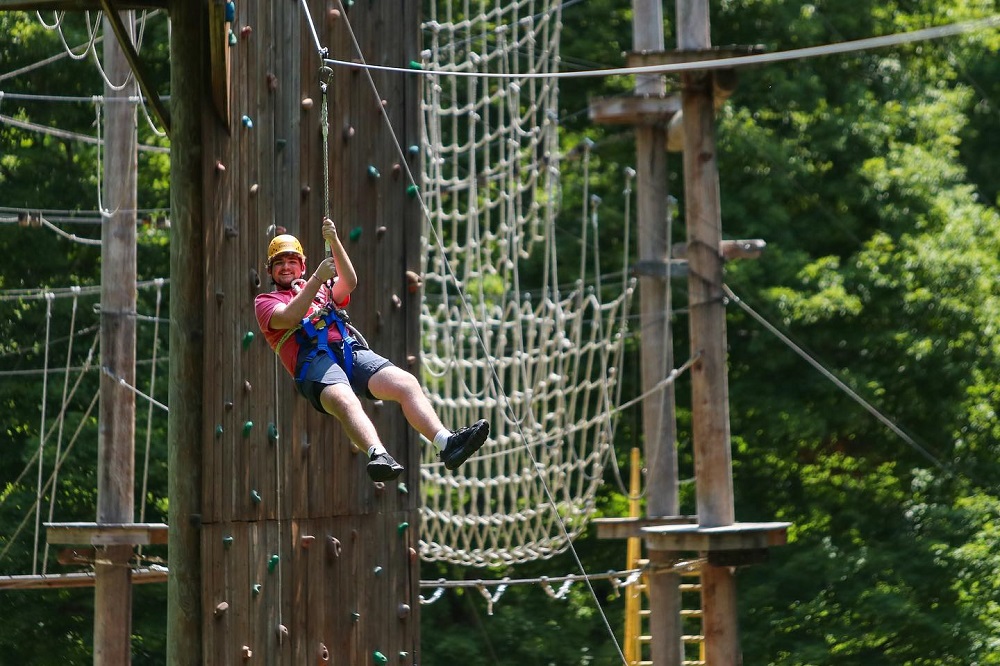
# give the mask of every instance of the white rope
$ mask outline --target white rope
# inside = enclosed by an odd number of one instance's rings
[[[58,235],[73,242],[85,245],[96,246],[101,246],[102,243],[100,239],[93,239],[81,237],[74,234],[67,233],[44,218],[40,216],[39,220],[41,225],[53,231]]]
[[[71,363],[76,317],[79,298],[73,298],[72,306],[64,375],[62,403],[58,420],[58,428],[56,442],[56,460],[60,460],[61,454],[63,430],[65,422],[65,413],[69,398],[68,394],[70,369]],[[48,522],[53,522],[54,509],[58,490],[58,467],[55,468],[53,479],[53,487],[50,497],[48,517]],[[46,542],[43,560],[42,573],[47,573],[47,567],[50,543]]]
[[[49,488],[52,482],[52,477],[51,475],[43,488],[39,482],[39,495],[27,511],[24,518],[14,532],[9,538],[5,547],[0,553],[0,560],[1,562],[13,545],[20,534],[28,523],[33,511],[37,517],[41,501],[41,497]],[[67,446],[62,459],[56,461],[56,466],[60,467],[71,452],[79,435],[83,428],[88,422],[90,414],[98,399],[99,393],[95,392],[90,404],[84,414],[70,442]]]
[[[48,376],[47,371],[43,376],[43,386],[41,406],[41,415],[39,435],[37,495],[35,506],[36,515],[32,569],[32,574],[37,574],[39,540],[41,516],[39,509],[42,499],[42,482],[44,458],[43,454],[45,439],[45,428]],[[53,298],[47,297],[44,363],[44,368],[48,370],[48,356]]]
[[[103,141],[98,138],[42,125],[0,114],[0,123],[19,128],[65,139],[93,145],[96,144],[103,145]],[[138,150],[142,152],[169,154],[170,149],[165,147],[146,144],[138,144]]]
[[[149,402],[147,408],[145,452],[144,450],[142,481],[140,503],[140,512],[139,523],[145,523],[150,455],[151,449],[153,413],[153,404]],[[163,280],[159,279],[157,285],[153,339],[152,360],[150,374],[150,387],[149,391],[151,396],[155,395],[156,373],[157,366],[156,362],[159,348],[159,317],[161,308]],[[138,550],[139,555],[143,554],[141,546]]]
[[[433,580],[421,580],[418,585],[422,589],[434,589],[429,597],[419,596],[420,605],[430,605],[439,600],[447,589],[475,589],[484,597],[487,604],[487,614],[492,615],[494,606],[511,586],[523,586],[536,585],[541,586],[546,595],[553,599],[560,600],[565,599],[573,584],[580,582],[592,583],[598,581],[609,581],[615,596],[620,596],[621,589],[643,584],[643,576],[652,573],[668,573],[690,574],[699,572],[708,562],[704,557],[690,560],[683,560],[621,571],[611,571],[601,574],[569,574],[557,577],[541,577],[513,579],[509,577],[491,580],[483,579],[449,580],[443,579]],[[559,590],[553,588],[553,584],[559,584]],[[488,590],[492,587],[496,588],[493,593]]]
[[[122,91],[132,83],[134,78],[134,73],[131,67],[129,67],[124,80],[121,84],[110,81],[104,68],[100,57],[97,53],[96,48],[92,48],[91,53],[94,63],[105,85],[110,89],[116,91]],[[128,9],[127,15],[132,19],[123,24],[128,33],[128,37],[134,44],[135,38],[134,11]],[[88,28],[91,22],[90,11],[85,12]],[[99,22],[95,19],[94,24],[94,31],[98,29]],[[103,12],[98,14],[103,17]]]
[[[127,382],[127,380],[112,373],[110,369],[103,365],[101,369],[105,375],[114,380],[120,385],[133,393],[166,412],[170,412],[168,406],[156,400],[151,396],[141,391]]]
[[[30,470],[32,466],[39,458],[39,451],[36,450],[19,475],[13,481],[8,484],[11,488],[18,486]],[[78,370],[82,373],[78,378],[73,391],[74,393],[84,373],[88,370],[91,361],[99,339],[99,335],[95,335],[86,360],[85,366],[81,369],[73,368],[74,371]],[[9,494],[0,494],[0,506],[8,500]]]
[[[85,295],[100,295],[101,289],[100,285],[86,286],[79,286],[75,285],[68,287],[51,287],[28,289],[14,289],[0,290],[0,301],[21,300],[39,300],[48,299],[50,293],[52,298],[56,299],[68,297],[75,297]],[[135,285],[137,289],[147,289],[156,286],[161,280],[164,285],[169,284],[169,280],[164,278],[157,278],[151,280],[137,281]]]
[[[34,63],[10,72],[0,74],[0,82],[12,78],[25,74],[50,64],[64,58],[74,51],[68,45],[64,51]],[[93,38],[93,43],[89,43],[79,46],[84,47],[83,55],[80,59],[86,56],[87,51],[91,48],[95,47],[97,43],[103,41],[103,35],[99,35]],[[145,14],[145,18],[152,18],[162,13],[164,10],[156,9]],[[50,30],[55,29],[55,26],[48,26],[42,18],[40,13],[35,12],[43,26]]]
[[[103,161],[102,152],[103,142],[101,138],[103,125],[101,112],[102,106],[95,103],[97,143],[96,158],[95,162],[97,198],[98,210],[101,211],[102,217],[105,217],[105,208],[103,202]]]

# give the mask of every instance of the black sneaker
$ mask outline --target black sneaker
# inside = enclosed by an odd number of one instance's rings
[[[373,481],[380,482],[390,481],[395,479],[404,471],[404,467],[398,463],[387,453],[383,453],[373,456],[367,464],[367,472],[369,476]]]
[[[440,454],[441,458],[447,469],[454,470],[462,464],[484,444],[490,432],[489,422],[485,420],[480,420],[472,425],[455,431],[447,440],[447,444]]]

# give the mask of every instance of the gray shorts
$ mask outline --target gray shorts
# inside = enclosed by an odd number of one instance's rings
[[[391,361],[357,344],[353,345],[353,355],[352,376],[350,381],[341,365],[343,357],[343,348],[341,344],[330,345],[337,358],[337,362],[321,351],[309,363],[302,381],[296,380],[296,384],[299,391],[315,409],[325,414],[327,413],[320,400],[320,395],[326,386],[338,384],[348,384],[358,396],[375,399],[368,389],[368,385],[372,376],[382,368],[393,365]],[[300,377],[302,364],[308,352],[300,352],[295,374],[296,378]]]

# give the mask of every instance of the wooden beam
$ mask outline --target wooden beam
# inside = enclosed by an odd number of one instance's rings
[[[598,98],[591,101],[589,109],[589,116],[595,122],[603,124],[620,124],[644,126],[666,125],[673,116],[681,110],[681,99],[679,95],[671,94],[657,95],[627,96],[618,97]]]
[[[759,257],[766,247],[766,242],[761,239],[742,239],[740,240],[722,240],[719,245],[719,255],[723,260],[740,259],[754,259]],[[687,259],[688,243],[677,243],[672,246],[671,254],[674,259]]]
[[[644,528],[679,525],[688,526],[697,524],[697,516],[675,516],[647,517],[633,518],[629,517],[615,518],[602,518],[591,521],[597,528],[597,535],[599,539],[622,539],[644,536]]]
[[[118,12],[127,8],[123,6],[112,6],[110,0],[100,0],[100,6],[113,30],[116,37],[141,91],[150,104],[157,118],[169,137],[170,131],[170,122],[169,113],[157,92],[151,87],[148,74],[140,59],[129,34]]]
[[[168,526],[163,523],[97,523],[80,522],[76,523],[45,523],[48,543],[62,545],[93,545],[97,546],[120,545],[161,545],[167,543]]]
[[[63,574],[20,575],[0,576],[0,589],[52,589],[93,587],[95,583],[95,574],[91,572],[80,572]],[[131,572],[131,584],[160,583],[166,583],[169,573],[164,569],[138,569]]]
[[[104,8],[100,0],[0,0],[0,12],[5,11],[103,11]],[[115,4],[119,10],[141,10],[166,9],[168,5],[167,0],[127,0]]]
[[[666,525],[646,527],[640,531],[652,548],[668,551],[691,551],[704,552],[738,550],[756,550],[787,544],[787,529],[791,523],[785,522],[769,522],[765,523],[736,523],[713,527],[704,527],[700,525]]]

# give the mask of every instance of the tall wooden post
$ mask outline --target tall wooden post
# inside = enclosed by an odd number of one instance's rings
[[[177,92],[171,97],[172,143],[171,160],[170,345],[168,441],[169,561],[167,624],[167,663],[173,666],[199,666],[205,662],[202,657],[202,607],[200,518],[202,485],[204,346],[204,252],[203,171],[202,110],[205,99],[209,99],[205,5],[191,0],[176,0],[171,7],[171,89]]]
[[[636,127],[636,150],[638,237],[639,260],[669,266],[666,129],[662,124],[641,124]],[[643,402],[643,418],[648,486],[646,512],[649,517],[676,516],[679,512],[674,389],[672,383],[659,392],[654,392]],[[650,391],[667,376],[673,366],[669,281],[662,276],[643,275],[640,279],[642,384],[644,393]],[[648,576],[652,661],[659,666],[679,666],[682,660],[680,576],[675,573],[661,573]],[[663,52],[664,45],[662,0],[633,0],[633,45],[636,52]],[[661,96],[666,92],[663,76],[637,77],[635,94]],[[650,570],[656,572],[658,564],[669,562],[671,553],[647,548]]]
[[[128,523],[134,519],[134,394],[120,385],[116,377],[134,386],[135,374],[136,244],[136,208],[137,136],[134,101],[129,99],[137,94],[133,78],[120,91],[105,85],[104,210],[102,241],[100,357],[103,370],[100,381],[100,395],[97,523]],[[130,663],[131,601],[130,561],[132,545],[107,546],[98,554],[95,575],[94,665],[121,666]],[[110,83],[120,84],[130,77],[130,68],[116,38],[104,41],[104,68]],[[122,21],[132,31],[134,12],[122,12]],[[105,35],[114,34],[105,17]]]
[[[700,527],[709,528],[732,525],[735,519],[730,444],[730,431],[726,358],[726,333],[722,286],[721,225],[720,200],[715,138],[712,75],[704,71],[682,75],[682,103],[684,122],[684,158],[691,352],[700,356],[691,371],[692,391],[692,420],[697,486],[697,510]],[[703,628],[708,664],[728,666],[742,663],[736,621],[735,580],[730,568],[708,565],[702,570]],[[709,0],[677,0],[678,46],[681,51],[710,48]]]

